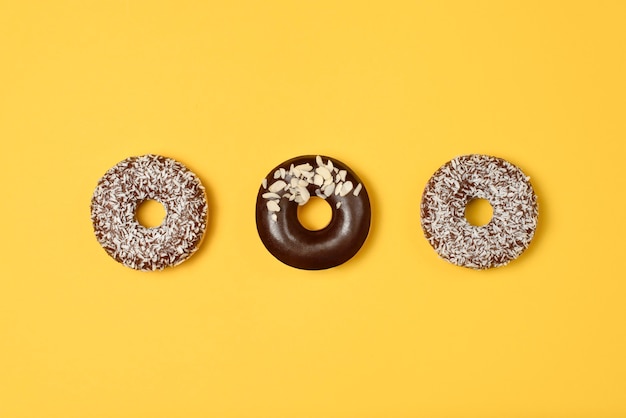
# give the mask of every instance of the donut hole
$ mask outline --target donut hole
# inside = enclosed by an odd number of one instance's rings
[[[160,226],[164,221],[166,214],[166,209],[158,200],[148,199],[139,204],[136,211],[135,216],[139,224],[147,228],[152,228]]]
[[[332,218],[332,208],[326,200],[318,197],[311,197],[305,205],[298,206],[297,213],[298,219],[301,225],[308,230],[315,231],[325,228],[330,222]]]
[[[487,199],[475,198],[470,200],[466,206],[464,214],[466,219],[470,225],[480,227],[488,224],[491,220],[493,216],[493,207]]]

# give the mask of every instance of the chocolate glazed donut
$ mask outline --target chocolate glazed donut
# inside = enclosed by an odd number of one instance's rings
[[[339,161],[325,156],[306,155],[288,160],[273,169],[262,182],[256,201],[256,220],[258,233],[263,243],[270,253],[283,263],[300,269],[317,270],[332,268],[346,262],[356,254],[365,242],[369,232],[371,220],[371,209],[368,194],[357,175],[347,166]],[[306,204],[311,196],[316,196],[326,200],[331,205],[332,217],[329,224],[320,230],[312,231],[304,228],[298,219],[297,206]]]

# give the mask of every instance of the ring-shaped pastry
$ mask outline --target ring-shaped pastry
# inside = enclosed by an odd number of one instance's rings
[[[91,200],[91,217],[97,240],[109,255],[122,264],[133,269],[146,271],[161,270],[166,267],[179,264],[187,259],[198,249],[206,229],[208,208],[205,191],[200,179],[180,162],[162,156],[149,154],[123,160],[107,171],[99,181]],[[139,205],[146,200],[156,200],[166,208],[166,216],[162,224],[153,228],[144,227],[136,220],[136,211]]]
[[[486,155],[473,154],[458,157],[446,163],[433,174],[424,190],[421,203],[421,223],[425,237],[440,257],[454,264],[475,269],[484,269],[505,265],[516,258],[527,249],[534,235],[537,226],[538,214],[537,198],[528,178],[518,167],[503,159]],[[465,206],[473,199],[487,199],[493,208],[493,216],[485,226],[472,226],[465,217]]]
[[[338,160],[324,156],[305,155],[288,160],[275,167],[264,179],[258,193],[256,204],[256,222],[259,235],[263,243],[270,253],[287,265],[301,269],[312,270],[326,269],[337,266],[347,261],[356,254],[365,242],[369,232],[371,220],[371,208],[367,191],[358,177],[350,168]],[[305,205],[312,195],[327,200],[332,210],[332,216],[329,224],[320,230],[312,231],[305,228],[298,219],[297,209],[299,205]]]

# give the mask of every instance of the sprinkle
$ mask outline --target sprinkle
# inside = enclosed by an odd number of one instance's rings
[[[297,166],[295,168],[301,171],[310,171],[314,168],[308,163],[304,163]]]
[[[269,191],[273,193],[276,193],[282,190],[283,190],[286,185],[285,181],[279,180],[270,185],[269,187]]]
[[[304,187],[298,187],[298,189],[297,189],[299,194],[302,198],[302,204],[303,204],[307,203],[310,198],[310,194],[308,190]]]
[[[267,207],[270,212],[279,212],[280,210],[280,206],[279,206],[277,201],[273,200],[270,200],[266,202]]]
[[[348,182],[343,183],[343,186],[340,192],[340,196],[345,196],[352,190],[353,186],[352,182],[350,181],[346,181]]]
[[[333,183],[331,183],[323,189],[323,193],[328,197],[330,197],[332,194],[335,188],[335,184]]]
[[[317,174],[321,175],[325,180],[330,178],[332,179],[330,171],[325,167],[321,166],[323,167],[319,167],[315,170]]]

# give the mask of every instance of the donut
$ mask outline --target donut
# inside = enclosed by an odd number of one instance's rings
[[[205,190],[198,177],[180,162],[162,156],[150,154],[128,158],[120,162],[107,171],[97,184],[91,202],[91,218],[97,241],[111,257],[126,266],[136,270],[149,271],[159,270],[182,263],[198,249],[206,229],[208,208]],[[147,200],[155,200],[161,203],[166,210],[166,216],[161,225],[151,228],[144,227],[136,220],[136,212],[138,205]]]
[[[371,209],[368,194],[360,179],[348,166],[337,160],[326,156],[305,155],[288,160],[274,168],[263,180],[257,196],[256,205],[256,222],[259,235],[267,250],[276,258],[285,264],[296,268],[308,270],[320,270],[335,267],[351,259],[359,250],[365,242],[369,232],[371,220]],[[312,195],[327,200],[332,210],[332,216],[329,224],[320,230],[312,231],[302,226],[297,215],[297,206],[306,204]]]
[[[421,224],[425,237],[440,257],[456,265],[476,269],[486,269],[505,265],[519,256],[527,249],[534,235],[537,226],[538,214],[537,198],[528,178],[518,167],[503,159],[487,155],[472,154],[458,157],[448,162],[436,171],[426,184],[421,201]],[[465,207],[472,199],[487,199],[493,208],[493,217],[485,226],[473,226],[465,219]]]

